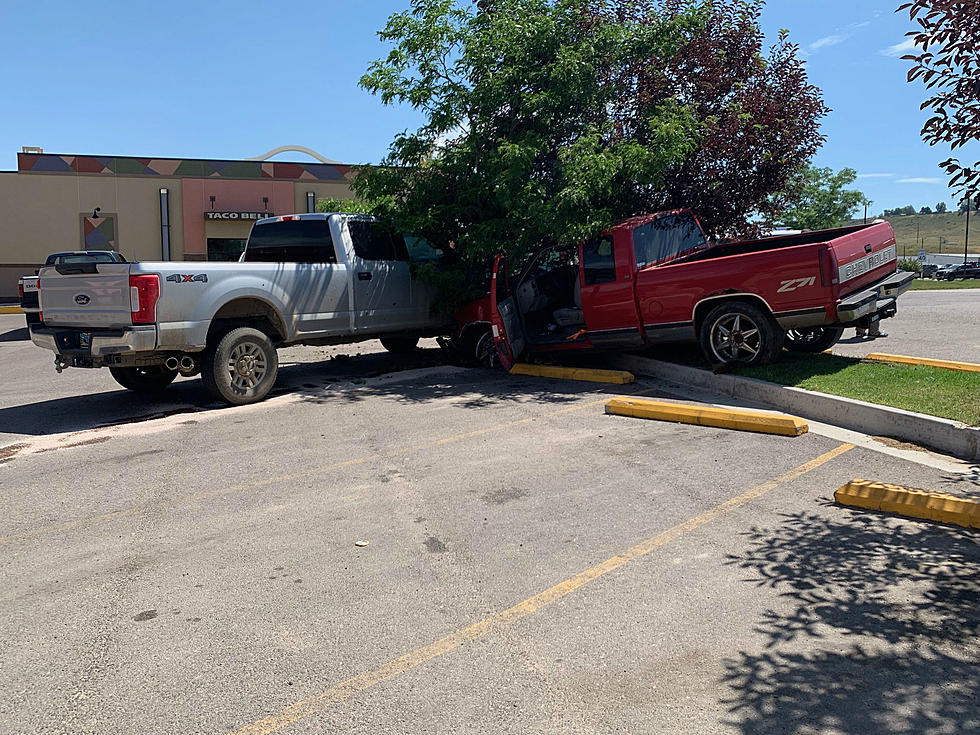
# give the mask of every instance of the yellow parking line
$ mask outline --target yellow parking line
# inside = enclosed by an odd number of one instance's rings
[[[0,314],[24,314],[23,310],[18,306],[5,306],[0,306]]]
[[[841,504],[899,514],[904,516],[953,524],[969,528],[980,528],[980,501],[939,492],[855,479],[840,487],[834,494],[835,501]]]
[[[980,373],[980,364],[974,363],[898,355],[883,353],[870,353],[863,359],[868,361],[914,365],[920,365],[960,371]]]
[[[234,731],[229,735],[268,735],[291,724],[316,714],[358,693],[419,666],[424,663],[524,618],[580,588],[586,584],[650,553],[655,550],[761,496],[783,483],[790,481],[830,461],[853,448],[852,444],[843,444],[800,466],[724,502],[699,515],[639,543],[621,553],[513,606],[436,641],[344,681],[306,699],[298,701],[276,714],[265,717]]]
[[[802,419],[791,415],[702,405],[695,405],[664,401],[618,397],[606,403],[606,413],[631,417],[650,419],[762,433],[776,434],[788,436],[800,436],[808,431],[808,424]]]

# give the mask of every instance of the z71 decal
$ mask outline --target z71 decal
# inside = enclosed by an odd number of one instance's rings
[[[793,291],[806,286],[811,286],[815,284],[815,275],[807,278],[800,278],[782,281],[778,290],[777,288],[777,293],[781,293]]]
[[[178,283],[186,283],[201,282],[206,283],[208,280],[207,274],[172,274],[166,277],[166,281]]]

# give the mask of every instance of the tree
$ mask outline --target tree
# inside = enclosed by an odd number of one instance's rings
[[[791,182],[788,195],[792,197],[790,205],[783,213],[780,222],[790,228],[811,230],[832,228],[840,225],[850,218],[852,212],[867,200],[861,191],[844,188],[855,180],[857,175],[855,169],[845,168],[836,173],[830,168],[808,167]]]
[[[947,213],[947,206],[945,202],[938,202],[935,208],[936,213]]]
[[[923,206],[919,211],[920,214],[932,214],[932,210],[931,208],[927,206]]]
[[[450,0],[413,0],[409,11],[392,15],[379,36],[394,46],[386,58],[374,62],[360,83],[387,104],[407,103],[424,114],[422,128],[396,136],[382,167],[363,168],[353,182],[356,193],[399,228],[455,244],[461,269],[482,280],[487,257],[502,249],[519,261],[540,245],[572,241],[596,233],[619,218],[676,206],[694,207],[709,230],[744,231],[751,215],[775,211],[770,199],[822,142],[817,127],[826,110],[784,34],[767,56],[757,21],[761,0],[665,0],[661,3],[626,0],[497,0],[472,3]]]
[[[908,10],[911,19],[917,21],[921,30],[906,33],[921,51],[901,57],[914,63],[908,73],[909,83],[920,77],[927,89],[936,90],[921,104],[920,109],[929,109],[932,113],[923,126],[921,132],[923,140],[931,145],[948,144],[952,150],[980,139],[980,60],[977,43],[980,38],[980,7],[975,1],[955,0],[916,0],[901,4],[897,11]],[[975,196],[980,190],[980,160],[969,166],[960,165],[959,160],[952,157],[940,163],[950,177],[949,185],[968,196]]]

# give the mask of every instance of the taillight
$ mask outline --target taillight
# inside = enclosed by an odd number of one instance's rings
[[[160,289],[159,275],[129,275],[132,317],[132,324],[153,324],[156,320],[156,305],[159,297]]]
[[[19,299],[23,300],[24,295],[24,291],[22,283],[18,283],[18,293]]]
[[[829,249],[824,249],[819,252],[819,266],[821,278],[821,286],[826,287],[839,284],[839,267],[834,253]]]

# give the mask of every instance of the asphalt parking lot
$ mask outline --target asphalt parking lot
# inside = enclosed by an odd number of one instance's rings
[[[854,330],[846,330],[842,340],[833,349],[833,353],[854,357],[863,357],[871,352],[880,352],[930,358],[972,362],[980,362],[980,289],[910,291],[898,298],[898,315],[881,322],[881,329],[888,337],[871,340],[858,338]]]
[[[287,350],[278,394],[259,405],[224,409],[208,402],[198,380],[181,380],[150,405],[119,389],[103,371],[71,371],[55,377],[47,353],[2,336],[15,330],[13,317],[0,317],[0,445],[9,447],[0,466],[0,568],[5,581],[0,600],[0,733],[454,733],[458,732],[689,733],[962,733],[980,730],[980,548],[977,533],[834,506],[832,491],[854,476],[975,496],[980,493],[980,468],[910,461],[814,432],[791,439],[606,416],[601,404],[624,391],[659,395],[653,384],[607,387],[444,367],[436,349],[421,350],[406,363],[355,345],[342,360],[312,349]]]

